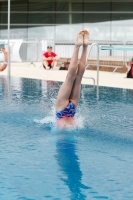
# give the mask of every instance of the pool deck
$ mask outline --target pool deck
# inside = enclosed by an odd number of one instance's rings
[[[67,72],[68,71],[54,70],[56,71],[50,70],[44,70],[40,63],[35,63],[36,67],[35,67],[32,65],[31,64],[28,68],[29,63],[12,63],[11,68],[11,76],[18,77],[46,80],[59,81],[63,82],[65,79]],[[118,88],[133,89],[133,79],[129,79],[125,78],[127,74],[123,73],[116,73],[99,71],[99,85],[102,86],[113,87]],[[91,77],[95,78],[95,80],[97,79],[96,72],[97,71],[91,70],[86,70],[84,76],[87,77]],[[93,84],[93,82],[91,79],[87,79],[83,78],[82,81],[83,84]],[[5,71],[1,72],[0,71],[0,75],[7,75],[7,68]]]

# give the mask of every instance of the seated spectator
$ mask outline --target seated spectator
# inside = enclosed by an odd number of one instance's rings
[[[53,52],[52,51],[52,47],[50,46],[47,47],[47,52],[44,53],[42,57],[43,63],[43,67],[48,70],[52,68],[53,69],[55,69],[57,64],[57,62],[59,59],[59,57],[57,56],[58,55]]]
[[[0,65],[0,71],[4,71],[6,69],[8,62],[8,54],[5,48],[1,48],[0,51],[2,51],[4,55],[4,61],[3,65]]]
[[[127,78],[133,78],[133,57],[130,63],[130,69],[127,74]]]

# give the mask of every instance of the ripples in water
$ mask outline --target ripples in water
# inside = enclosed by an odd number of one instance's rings
[[[133,128],[132,124],[133,120],[133,94],[132,90],[113,88],[99,87],[99,96],[95,89],[90,86],[83,86],[81,93],[81,97],[77,111],[76,118],[76,128],[56,129],[55,109],[54,106],[60,83],[50,81],[46,81],[16,78],[11,78],[11,87],[9,93],[8,83],[4,77],[0,77],[0,121],[1,122],[0,131],[0,200],[11,199],[9,200],[23,199],[27,200],[32,199],[59,199],[63,200],[68,199],[75,200],[79,199],[83,200],[94,199],[114,199],[121,200],[132,199],[133,195],[132,188],[132,181],[133,177],[132,172],[133,160],[132,162],[133,140]]]

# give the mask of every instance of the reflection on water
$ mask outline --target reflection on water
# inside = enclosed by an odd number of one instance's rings
[[[8,96],[8,84],[6,79],[2,77],[0,77],[0,99],[6,99]]]
[[[34,80],[33,78],[32,83],[30,79],[22,79],[21,82],[21,99],[23,99],[27,100],[29,96],[33,96],[31,97],[38,96],[40,98],[42,95],[42,81],[40,80]]]
[[[82,172],[80,168],[80,162],[76,153],[76,143],[74,140],[74,138],[70,138],[64,135],[64,137],[58,139],[56,145],[56,152],[57,152],[55,156],[58,164],[59,165],[60,177],[60,178],[63,182],[69,189],[71,194],[70,197],[71,200],[81,199],[84,200],[86,199],[86,195],[83,194],[82,189],[89,189],[89,187],[88,187],[83,184],[82,183]]]

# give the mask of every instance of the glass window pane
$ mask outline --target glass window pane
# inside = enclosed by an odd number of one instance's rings
[[[28,31],[28,38],[43,39],[54,39],[54,34],[55,36],[54,32],[55,34],[54,30],[55,30],[54,26],[46,26],[38,27],[40,26],[32,27],[29,26]]]
[[[82,23],[83,21],[83,15],[81,12],[80,14],[76,13],[72,14],[73,13],[68,13],[62,14],[64,13],[58,14],[57,12],[56,17],[56,24],[71,24]]]
[[[89,30],[90,34],[90,39],[93,40],[109,40],[111,39],[110,28],[110,14],[104,13],[105,14],[96,13],[92,13],[90,14],[84,14],[84,28],[88,30]]]
[[[64,57],[70,58],[72,56],[75,40],[76,40],[78,31],[82,29],[82,24],[73,24],[69,25],[64,25],[56,26],[56,38],[55,51],[59,56],[59,57],[63,58]],[[61,41],[64,44],[62,45],[61,46]],[[79,56],[81,52],[80,50],[79,54]]]
[[[127,12],[133,11],[133,2],[130,1],[129,3],[127,0],[124,2],[112,2],[112,11],[126,11],[124,12],[128,11]]]
[[[84,5],[84,11],[92,11],[90,12],[95,11],[104,11],[102,12],[106,11],[110,11],[110,2],[88,2],[90,3],[85,2]]]
[[[105,21],[109,22],[110,20],[110,14],[106,13],[101,13],[103,14],[99,13],[88,13],[86,14],[85,12],[84,17],[84,23],[92,23],[103,22],[107,22]]]
[[[84,24],[84,28],[88,30],[90,33],[90,40],[105,40],[103,41],[107,40],[107,41],[111,39],[110,31],[110,27],[109,23],[104,22],[106,23],[101,23],[89,24],[85,23],[87,24]]]
[[[13,39],[20,39],[27,38],[28,37],[27,32],[27,27],[21,26],[17,27],[19,26],[11,26],[10,34],[10,38]],[[7,26],[1,26],[1,38],[3,39],[7,39],[7,32],[8,34],[7,30]]]
[[[28,2],[22,1],[11,1],[11,11],[27,11],[28,9]]]
[[[30,2],[29,3],[29,11],[55,11],[55,2],[51,2],[47,0],[41,2],[37,2],[38,1],[36,0],[36,2]]]
[[[78,14],[80,13],[74,13],[76,14],[72,14],[72,24],[84,23],[83,22],[83,14],[82,13]]]
[[[7,11],[8,9],[8,1],[6,2],[1,2],[1,11]]]
[[[28,20],[27,22],[27,13],[11,13],[10,18],[11,16],[10,21],[10,23],[13,24],[27,24]],[[7,13],[1,13],[1,23],[3,24],[7,24],[8,23],[7,19],[8,21],[7,17]]]
[[[11,1],[11,11],[27,11],[28,7],[28,0],[27,2],[25,1],[21,1],[15,0],[17,1]],[[8,11],[8,0],[7,1],[3,1],[1,4],[1,6],[0,10],[3,11]]]
[[[75,2],[77,3],[72,3],[72,11],[83,11],[83,3],[79,3]]]
[[[30,13],[29,16],[29,24],[55,24],[55,14],[43,13]]]
[[[7,39],[7,26],[0,26],[1,32],[1,39]]]
[[[67,2],[57,2],[56,5],[56,11],[69,11],[69,3]]]
[[[12,39],[20,39],[27,38],[28,37],[27,32],[27,27],[22,26],[16,27],[18,26],[11,26],[10,37]]]
[[[17,13],[11,13],[10,17],[11,17],[10,19],[10,23],[13,24],[27,24],[28,20],[27,22],[27,13],[19,13],[21,14]]]
[[[70,18],[69,19],[70,14],[66,13],[62,14],[64,13],[56,13],[56,24],[67,24],[71,23]]]
[[[56,26],[56,40],[74,40],[75,42],[75,38],[76,36],[78,31],[82,29],[82,24],[73,24],[71,25],[60,25]]]
[[[7,13],[1,13],[1,24],[7,24]]]
[[[119,25],[120,24],[123,26],[130,25],[128,24],[133,25],[133,13],[128,13],[130,14],[126,13],[112,13],[112,24],[114,20],[115,21],[119,21]]]
[[[112,24],[111,33],[112,39],[115,40],[123,41],[125,42],[129,40],[133,40],[133,15],[131,12],[130,14],[124,13],[126,14],[122,13],[117,13],[119,14],[113,13],[112,15],[112,19],[111,26]]]

